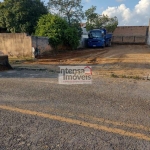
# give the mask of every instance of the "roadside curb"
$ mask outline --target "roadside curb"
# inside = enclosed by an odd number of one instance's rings
[[[48,69],[44,68],[35,68],[23,67],[13,67],[13,69],[18,70],[32,70],[36,71],[34,70],[41,71],[46,71]]]
[[[26,70],[39,71],[47,71],[53,73],[58,73],[59,75],[60,71],[54,69],[42,68],[37,68],[23,67],[13,67],[14,70],[19,70],[17,71]],[[104,76],[100,74],[96,74],[98,73],[93,71],[93,75],[96,76],[94,75]]]
[[[59,71],[46,68],[37,68],[23,67],[13,67],[14,70],[18,70],[18,71],[22,70],[26,70],[39,71],[47,71],[55,73],[59,73]]]

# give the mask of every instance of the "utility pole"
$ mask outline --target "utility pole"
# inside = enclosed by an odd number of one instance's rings
[[[149,18],[149,22],[148,33],[148,37],[147,40],[148,38],[147,43],[150,47],[150,20]]]

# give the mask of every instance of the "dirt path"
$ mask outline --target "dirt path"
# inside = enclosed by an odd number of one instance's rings
[[[34,64],[38,64],[43,65],[41,64],[62,65],[68,65],[81,64],[92,65],[96,65],[97,70],[99,74],[106,75],[114,74],[121,75],[143,76],[147,76],[150,72],[150,48],[146,45],[114,45],[111,47],[104,48],[89,49],[73,51],[57,54],[59,55],[53,56],[48,56],[44,58],[41,58],[36,61],[32,62],[26,62],[27,65],[29,63]]]

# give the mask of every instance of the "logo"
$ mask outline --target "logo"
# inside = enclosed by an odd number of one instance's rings
[[[59,66],[60,68],[60,72],[58,78],[59,85],[60,84],[92,84],[92,67],[90,66]]]

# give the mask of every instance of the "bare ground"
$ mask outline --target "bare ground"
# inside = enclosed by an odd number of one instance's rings
[[[40,58],[36,61],[30,62],[24,62],[27,64],[31,63],[32,64],[41,64],[64,65],[70,65],[79,64],[77,65],[84,64],[93,65],[97,66],[96,69],[97,73],[101,75],[106,75],[115,74],[123,76],[123,75],[130,76],[147,76],[150,72],[150,48],[146,45],[113,45],[112,47],[108,47],[103,49],[102,48],[90,49],[86,49],[74,51],[72,51],[60,53],[55,56],[49,56]]]

